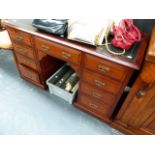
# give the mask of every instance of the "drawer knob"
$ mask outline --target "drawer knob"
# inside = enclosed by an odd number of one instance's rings
[[[100,87],[104,87],[105,85],[106,84],[98,80],[94,80],[96,86]]]
[[[19,35],[18,36],[17,34],[16,39],[19,41],[23,40],[23,37]]]
[[[98,65],[98,70],[104,73],[108,72],[110,69],[109,67],[102,65]]]
[[[90,103],[90,107],[94,109],[97,109],[99,107],[94,103]]]
[[[27,72],[25,73],[26,77],[27,77],[31,79],[33,78],[31,73],[29,72]]]
[[[26,54],[26,50],[21,48],[20,50],[19,48],[19,52],[23,54]]]
[[[42,49],[45,51],[49,50],[50,49],[49,46],[43,45],[41,45]]]
[[[92,96],[99,99],[103,96],[102,95],[96,92],[94,92],[93,91]]]
[[[62,53],[63,57],[67,59],[71,57],[71,54],[64,51]]]

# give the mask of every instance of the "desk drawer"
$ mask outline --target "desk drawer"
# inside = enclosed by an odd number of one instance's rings
[[[91,71],[84,70],[83,73],[82,77],[84,81],[88,82],[88,83],[92,84],[98,88],[102,89],[117,95],[119,92],[122,86],[122,83],[119,82],[111,79],[105,76],[95,73],[89,72]]]
[[[20,64],[23,64],[33,69],[37,70],[37,67],[35,61],[32,60],[21,55],[16,53],[15,56],[16,54],[17,59]]]
[[[81,102],[77,103],[81,105],[90,111],[91,111],[95,113],[98,115],[102,116],[102,115],[106,116],[105,115],[108,117],[111,116],[112,111],[113,109],[112,107],[108,105],[103,103],[104,102],[98,102],[98,100],[94,100],[96,99],[90,97],[86,95],[83,95],[83,93],[80,97],[80,101]]]
[[[34,59],[34,53],[33,49],[22,45],[22,46],[15,43],[13,43],[14,50],[19,53],[32,59]]]
[[[81,57],[81,53],[79,51],[66,47],[63,46],[55,43],[52,43],[52,41],[45,40],[40,38],[35,38],[35,42],[38,50],[40,50],[47,53],[48,54],[52,56],[56,57],[65,61],[74,63],[79,64],[80,62]]]
[[[27,78],[35,82],[40,83],[39,76],[37,72],[33,71],[30,69],[24,66],[19,64],[19,69],[22,76]]]
[[[85,56],[85,67],[92,70],[102,74],[107,75],[111,77],[120,81],[123,81],[127,73],[128,69],[125,67],[109,61],[107,61],[103,59],[88,55],[87,53]]]
[[[92,86],[83,82],[81,85],[81,86],[80,90],[91,97],[95,99],[99,99],[99,100],[104,102],[110,105],[111,105],[113,104],[115,100],[115,96],[105,91]]]
[[[30,35],[27,33],[17,30],[11,28],[7,28],[7,29],[12,40],[15,41],[23,43],[30,46],[32,45],[31,40],[31,35]]]

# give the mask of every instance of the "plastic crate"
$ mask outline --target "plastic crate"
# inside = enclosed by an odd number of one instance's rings
[[[63,66],[52,75],[46,82],[46,83],[48,86],[50,94],[53,94],[63,99],[69,103],[70,104],[72,104],[76,95],[76,94],[78,90],[78,88],[72,93],[68,92],[65,90],[55,85],[51,82],[50,81],[54,76],[64,68],[67,64],[66,64]]]

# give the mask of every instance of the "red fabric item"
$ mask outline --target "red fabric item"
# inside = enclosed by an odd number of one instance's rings
[[[135,42],[139,42],[141,40],[142,36],[140,30],[133,24],[133,20],[131,19],[126,19],[122,20],[119,24],[120,25],[114,25],[113,29],[114,33],[114,38],[112,40],[112,44],[113,46],[128,50]]]

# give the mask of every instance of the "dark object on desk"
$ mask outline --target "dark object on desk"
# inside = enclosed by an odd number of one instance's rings
[[[60,35],[64,35],[67,29],[68,23],[66,19],[60,20],[62,19],[34,19],[32,23],[32,27],[33,26],[39,29],[53,34]]]

